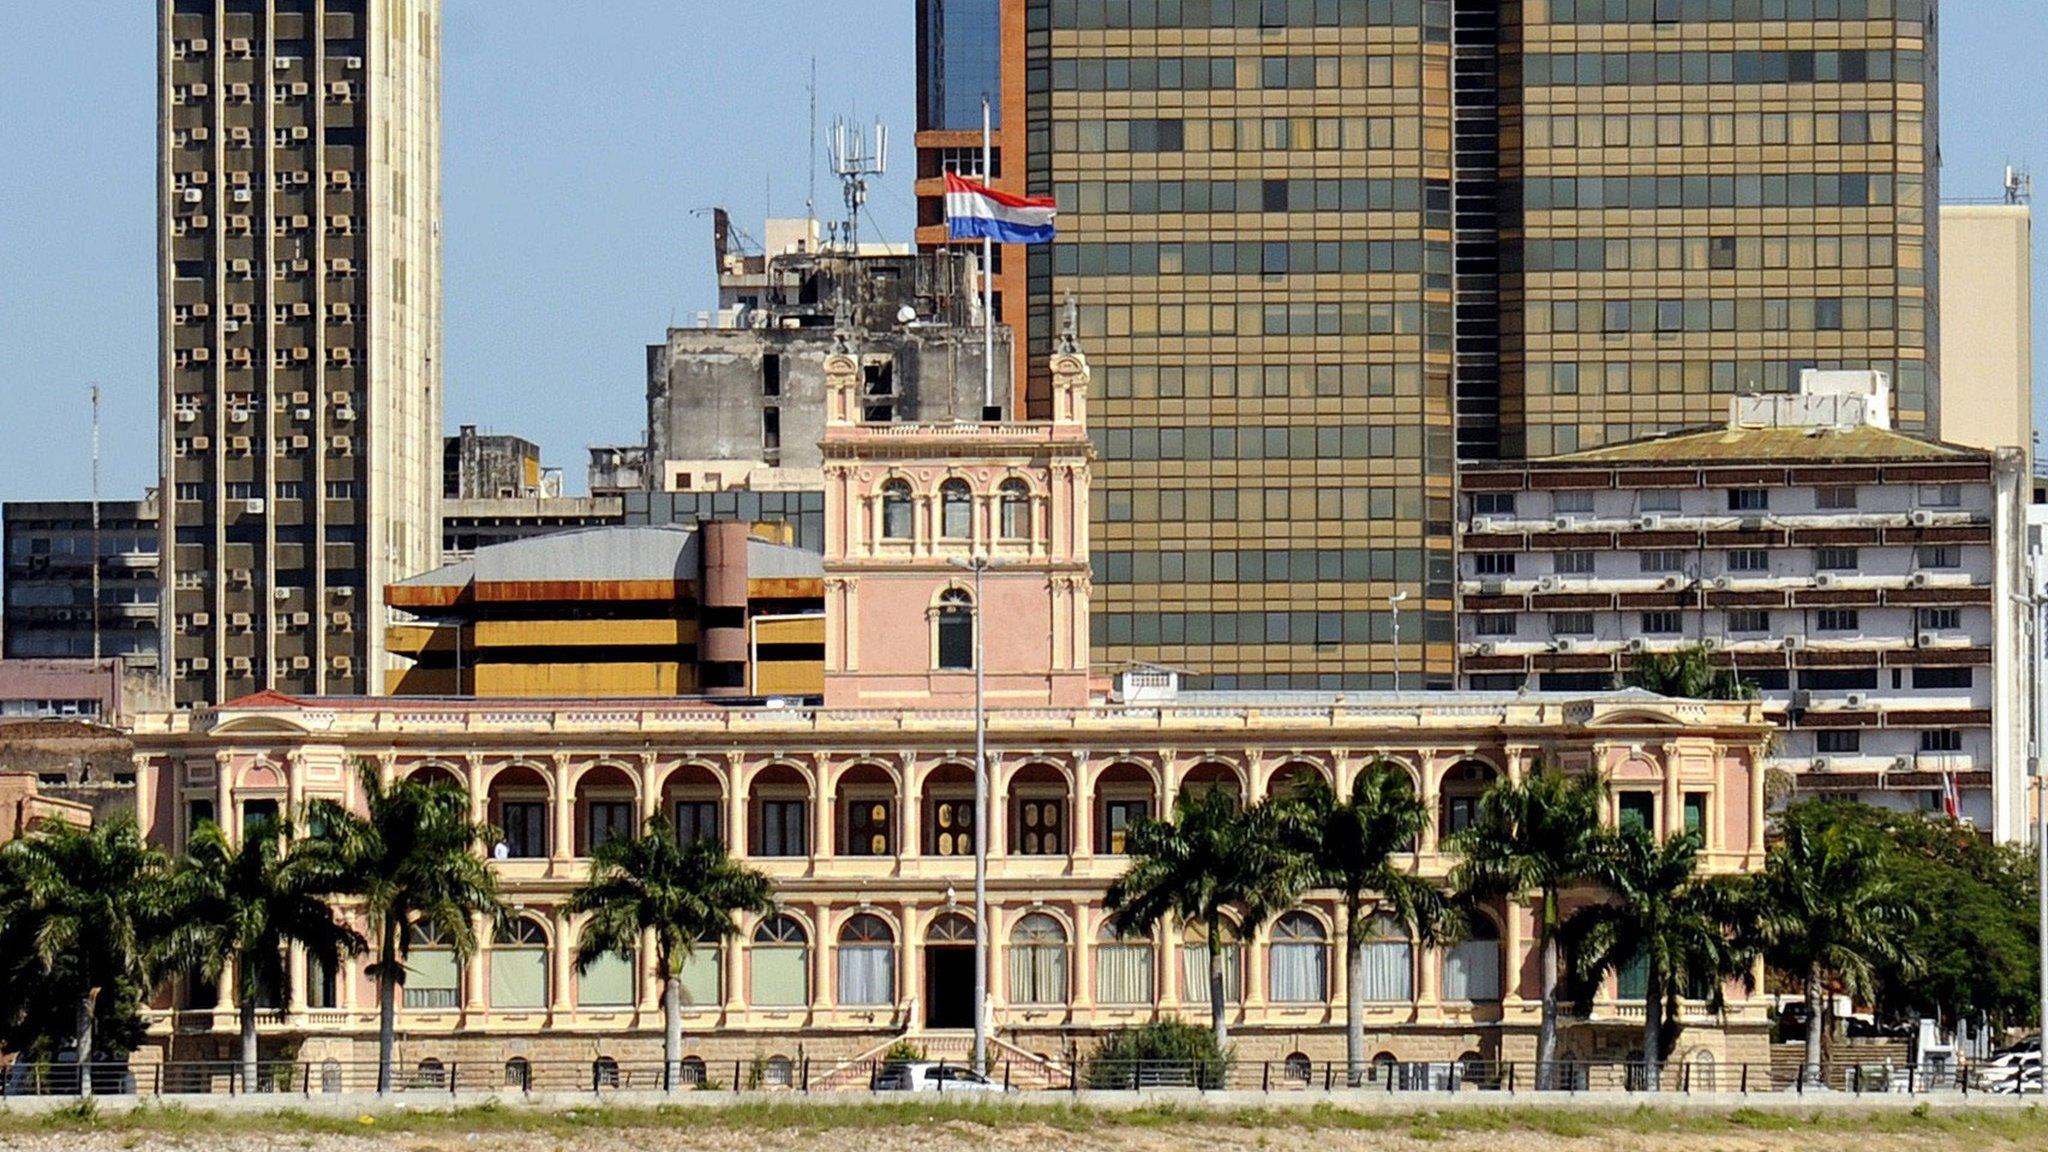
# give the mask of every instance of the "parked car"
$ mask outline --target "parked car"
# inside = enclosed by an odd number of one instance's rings
[[[885,1065],[876,1075],[874,1085],[876,1091],[1005,1093],[1013,1089],[998,1081],[994,1081],[966,1066],[927,1062],[902,1062]]]

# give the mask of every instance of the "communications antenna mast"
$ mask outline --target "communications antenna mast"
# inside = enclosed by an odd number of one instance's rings
[[[833,170],[841,181],[847,214],[840,236],[847,250],[858,254],[859,217],[867,199],[869,179],[880,177],[886,171],[887,127],[879,120],[875,123],[871,149],[862,130],[844,119],[834,122],[831,155]]]

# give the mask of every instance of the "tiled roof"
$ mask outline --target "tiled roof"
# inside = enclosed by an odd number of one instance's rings
[[[1900,432],[1865,425],[1848,428],[1774,427],[1750,428],[1719,427],[1637,440],[1546,458],[1532,463],[1647,464],[1822,462],[1965,462],[1989,459],[1984,451],[1920,439]]]

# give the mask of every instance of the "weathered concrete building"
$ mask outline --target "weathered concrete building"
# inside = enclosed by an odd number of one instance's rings
[[[539,444],[518,436],[480,433],[476,425],[462,425],[456,435],[444,437],[443,497],[453,500],[548,497],[561,495],[561,470],[547,468],[543,463]]]
[[[10,659],[120,657],[138,668],[158,668],[160,640],[159,614],[161,552],[158,502],[154,490],[141,500],[100,501],[95,530],[93,502],[82,500],[8,502],[0,510],[4,528],[6,602],[0,632],[0,655]]]

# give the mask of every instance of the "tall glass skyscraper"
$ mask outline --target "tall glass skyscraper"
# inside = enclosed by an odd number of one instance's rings
[[[938,177],[960,143],[937,128],[967,87],[1001,94],[997,186],[1059,199],[1059,242],[1002,255],[1002,318],[1019,327],[1028,411],[1060,301],[1073,294],[1096,376],[1095,658],[1182,666],[1212,688],[1365,688],[1448,684],[1453,659],[1452,506],[1457,459],[1561,452],[1720,418],[1731,393],[1794,387],[1800,367],[1882,367],[1896,377],[1902,427],[1932,430],[1933,19],[1924,0],[920,0],[920,240],[943,240]]]

